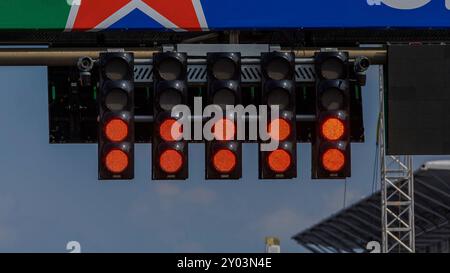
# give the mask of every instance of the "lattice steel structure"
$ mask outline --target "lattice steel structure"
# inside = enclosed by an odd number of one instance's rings
[[[378,138],[379,148],[381,180],[381,203],[382,217],[381,221],[382,227],[382,250],[384,253],[395,252],[415,252],[414,201],[414,186],[413,163],[412,155],[386,155],[385,128],[385,108],[386,104],[385,100],[384,75],[383,66],[380,65],[379,73],[380,81],[379,85],[380,111]]]
[[[299,244],[312,252],[325,253],[348,252],[352,253],[371,252],[382,252],[382,221],[381,190],[370,195],[306,229],[300,232],[293,237]],[[414,172],[414,189],[415,197],[414,201],[415,239],[415,251],[419,253],[441,253],[450,251],[450,160],[441,160],[428,162]],[[403,181],[399,181],[396,184],[398,188]]]

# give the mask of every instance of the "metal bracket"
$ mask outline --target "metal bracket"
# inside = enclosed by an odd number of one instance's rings
[[[241,77],[243,83],[257,83],[261,81],[261,70],[259,65],[253,64],[246,64],[241,66]],[[206,65],[200,64],[192,64],[188,66],[188,82],[193,83],[207,83],[207,70]],[[310,64],[300,64],[295,66],[295,80],[298,82],[315,82],[315,76],[314,65]],[[141,65],[137,64],[134,69],[135,79],[135,83],[149,83],[153,81],[153,65],[143,64]]]

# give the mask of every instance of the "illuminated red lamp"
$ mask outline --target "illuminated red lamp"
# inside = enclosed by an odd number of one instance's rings
[[[273,172],[278,173],[282,173],[289,169],[292,163],[292,158],[290,153],[283,149],[278,149],[269,153],[267,157],[267,163],[269,167]]]
[[[178,172],[182,168],[183,164],[184,161],[183,156],[180,152],[173,149],[168,149],[161,153],[160,157],[159,158],[159,164],[161,169],[165,172],[169,174],[173,174]]]
[[[177,120],[170,118],[165,120],[161,123],[161,124],[159,128],[159,133],[161,138],[165,141],[170,142],[174,141],[178,141],[182,139],[183,129],[182,131],[182,126]]]
[[[344,136],[345,132],[345,127],[344,122],[340,119],[333,117],[329,118],[327,118],[321,125],[321,133],[324,138],[329,141],[335,141],[340,139]]]
[[[104,128],[105,135],[107,139],[113,142],[120,142],[124,140],[128,137],[129,129],[128,125],[124,120],[116,118],[113,118],[107,122]]]
[[[346,159],[344,153],[340,150],[338,149],[333,148],[326,150],[322,155],[322,164],[324,168],[328,171],[333,172],[338,172],[343,169],[344,165],[345,167]]]
[[[214,154],[213,159],[213,165],[216,170],[221,173],[228,173],[232,172],[235,168],[237,163],[237,158],[235,153],[227,149],[220,149]]]
[[[116,174],[121,173],[126,170],[129,164],[129,159],[127,153],[121,150],[117,149],[112,149],[106,154],[105,159],[105,165],[107,169],[111,172]]]
[[[284,119],[274,119],[269,123],[268,128],[268,133],[272,139],[278,140],[279,141],[283,141],[287,139],[291,134],[291,126],[289,122]]]

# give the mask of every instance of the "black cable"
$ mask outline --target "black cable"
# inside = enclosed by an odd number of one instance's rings
[[[378,159],[379,147],[380,146],[376,145],[375,155],[374,164],[373,172],[372,183],[372,195],[375,192],[376,188],[376,184],[378,177],[378,171],[377,173],[378,167]]]
[[[344,210],[346,206],[346,202],[347,188],[347,178],[345,178],[344,185],[344,192],[343,205]]]

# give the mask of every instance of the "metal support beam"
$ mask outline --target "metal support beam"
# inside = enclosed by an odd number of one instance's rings
[[[306,243],[303,243],[303,242],[299,240],[298,242],[305,248],[312,252],[313,253],[321,253],[320,250],[319,250],[315,248],[313,247],[315,246],[310,246]]]
[[[370,222],[370,220],[363,219],[362,217],[357,216],[357,214],[348,214],[348,217],[353,219],[354,222],[358,224],[360,224],[360,228],[364,230],[365,230],[366,233],[371,235],[374,238],[379,238],[379,234],[380,230],[374,223]]]
[[[316,243],[317,246],[320,247],[328,252],[335,253],[342,253],[342,251],[340,249],[336,248],[333,246],[329,246],[329,242],[320,235],[316,233],[311,233],[309,236],[309,240],[315,243]]]
[[[344,228],[339,228],[334,225],[329,225],[329,228],[332,229],[330,232],[334,232],[332,230],[337,234],[342,233],[341,237],[342,235],[343,237],[347,236],[349,238],[353,238],[350,242],[356,245],[361,249],[365,249],[365,246],[358,243],[359,242],[366,242],[364,241],[366,240],[359,236],[355,233],[350,232]]]
[[[420,202],[415,203],[415,207],[416,206],[422,210],[423,210],[439,218],[444,221],[448,219],[443,215],[438,212],[427,207],[423,205],[422,206]],[[436,225],[436,223],[433,224]]]
[[[408,155],[396,156],[390,155],[386,155],[385,138],[385,104],[384,73],[383,66],[380,66],[379,73],[379,87],[380,113],[378,130],[378,142],[380,154],[381,190],[382,224],[382,250],[384,253],[395,252],[415,252],[414,192],[414,180],[412,156]]]
[[[450,194],[440,189],[439,188],[427,183],[426,182],[421,180],[420,178],[416,178],[415,182],[416,181],[424,187],[432,191],[434,191],[446,197],[446,199],[450,199]]]
[[[361,56],[365,56],[370,59],[372,65],[376,65],[381,64],[385,64],[386,62],[387,51],[385,49],[381,48],[338,48],[339,51],[348,51],[350,58],[353,58]],[[298,49],[293,50],[297,58],[310,58],[314,57],[315,53],[321,50],[318,48],[306,48],[304,49]]]
[[[229,43],[232,44],[239,44],[239,37],[240,33],[239,30],[231,30],[229,33]]]
[[[374,214],[369,210],[368,209],[363,207],[360,207],[356,209],[356,211],[360,211],[362,213],[367,215],[368,217],[369,215],[369,218],[377,219],[379,216],[375,214]]]
[[[0,66],[75,66],[80,57],[89,57],[93,59],[98,59],[100,53],[111,49],[105,48],[97,48],[93,49],[81,48],[24,48],[19,49],[14,48],[10,49],[0,49]],[[134,53],[136,59],[148,59],[152,57],[154,52],[158,52],[160,51],[152,48],[126,48],[121,50]]]
[[[345,221],[341,219],[334,219],[333,222],[339,223],[344,226],[345,226],[350,229],[356,234],[357,234],[361,235],[357,237],[363,237],[367,238],[370,237],[374,239],[377,238],[379,238],[379,235],[377,235],[366,229],[361,228],[355,225],[349,221]]]
[[[15,48],[4,49],[0,49],[0,66],[71,66],[75,65],[80,57],[89,57],[93,59],[97,59],[100,53],[110,50],[109,48],[95,48],[91,49],[87,48],[23,48],[19,49]],[[365,56],[369,58],[372,64],[383,64],[386,60],[386,50],[381,48],[380,49],[362,48],[340,48],[339,50],[349,51],[350,58],[354,58],[360,56]],[[122,48],[114,50],[121,50],[135,53],[135,59],[142,59],[147,60],[151,58],[155,52],[159,52],[161,49],[151,48]],[[309,48],[305,49],[299,49],[293,50],[297,58],[313,58],[315,53],[320,51],[320,48]],[[291,50],[282,50],[283,51],[293,51]]]
[[[447,211],[447,213],[450,212],[450,206],[446,204],[441,200],[436,199],[438,198],[432,197],[422,192],[416,191],[415,193],[417,196],[422,198],[426,200],[426,202],[431,203],[433,203],[441,207]]]
[[[352,242],[350,242],[343,237],[336,236],[338,235],[333,232],[330,232],[327,228],[323,228],[319,230],[316,232],[320,232],[326,236],[326,237],[331,238],[331,241],[333,241],[337,243],[341,248],[350,253],[353,252],[354,252],[354,250],[352,246]]]

